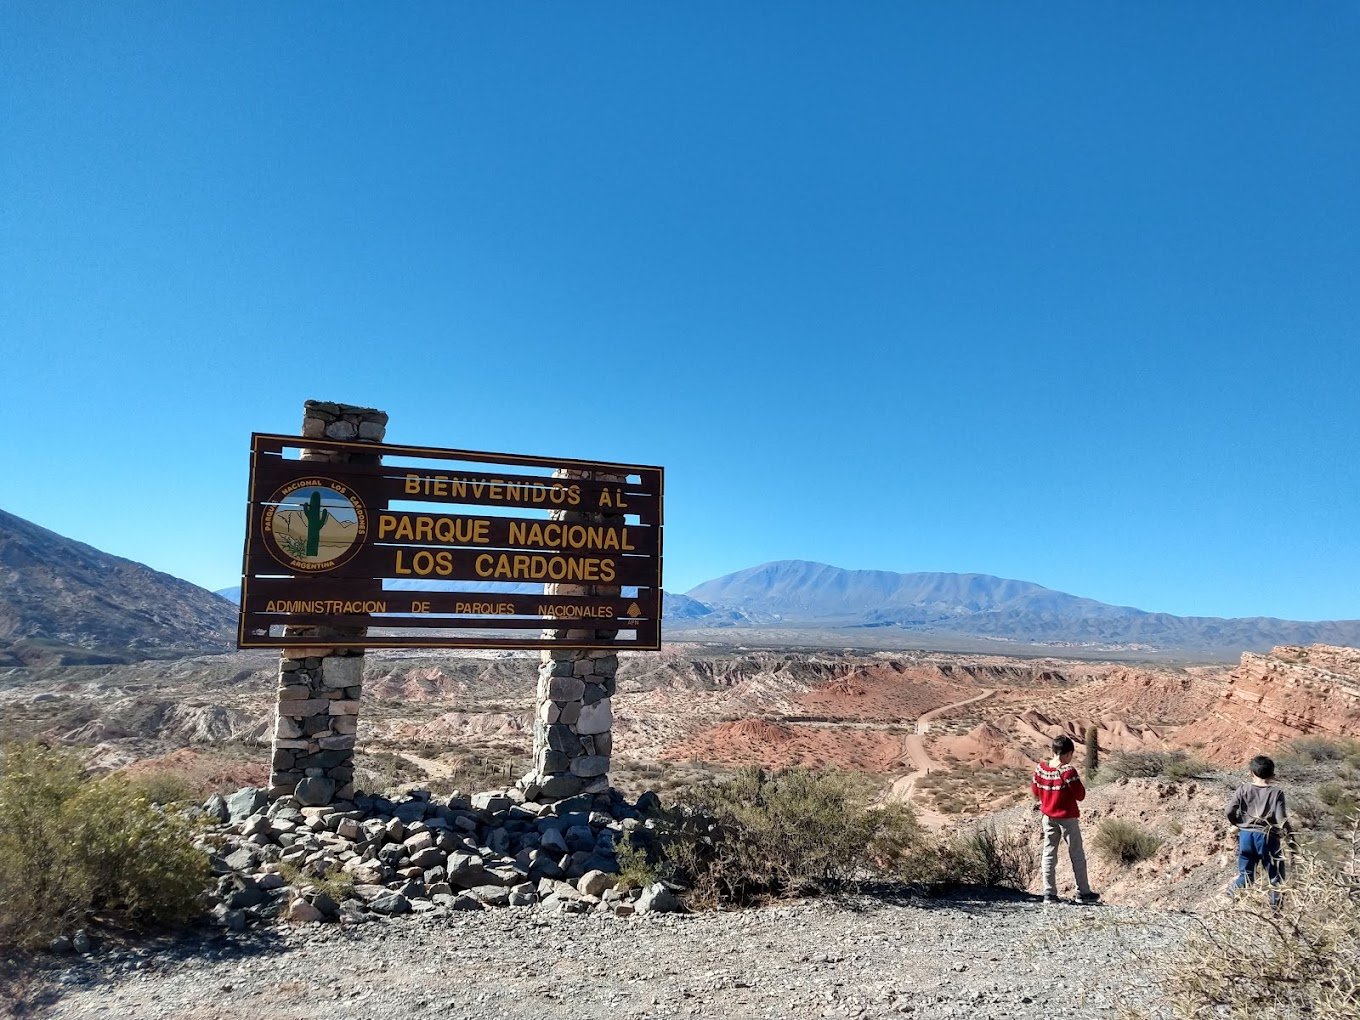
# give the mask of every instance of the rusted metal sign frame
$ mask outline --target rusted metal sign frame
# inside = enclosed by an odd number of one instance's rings
[[[660,648],[664,469],[652,466],[255,433],[252,442],[238,638],[240,648],[285,648],[313,639],[269,634],[270,626],[379,628],[397,633],[320,641],[330,648],[572,648],[654,650]],[[346,529],[355,532],[340,553],[328,559],[290,534],[288,550],[270,524],[276,511],[325,522],[318,489],[349,503]],[[541,595],[523,592],[430,590],[386,587],[404,581],[543,581],[637,588],[636,596]],[[343,463],[285,458],[284,452],[304,449],[353,453],[373,457],[590,472],[589,479],[389,463]],[[516,516],[472,516],[454,507],[552,510],[609,515],[605,524]],[[285,494],[312,488],[314,504],[284,503]],[[398,503],[449,504],[450,512],[393,508]],[[485,576],[479,571],[494,567],[526,576]],[[308,527],[308,542],[318,543],[324,524]],[[621,477],[626,481],[603,481],[598,476]]]

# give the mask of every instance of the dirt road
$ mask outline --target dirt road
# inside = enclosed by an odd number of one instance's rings
[[[903,803],[911,800],[918,779],[939,766],[928,755],[923,738],[933,720],[961,707],[990,698],[995,693],[995,689],[988,689],[974,696],[924,713],[917,719],[914,732],[905,736],[903,743],[904,756],[908,758],[915,767],[914,771],[895,780],[882,799],[883,803]],[[935,816],[929,812],[920,812],[923,821],[929,821]]]

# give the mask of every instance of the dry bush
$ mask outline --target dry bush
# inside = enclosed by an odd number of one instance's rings
[[[617,876],[620,886],[627,888],[645,888],[656,882],[660,876],[658,870],[652,863],[643,849],[627,842],[621,842],[616,847],[616,853],[619,865]]]
[[[1152,857],[1163,841],[1154,834],[1129,821],[1121,819],[1105,819],[1098,826],[1091,842],[1094,850],[1108,861],[1127,866]]]
[[[777,897],[834,891],[864,879],[891,879],[919,886],[978,885],[1026,889],[1038,871],[1038,852],[1030,831],[1001,831],[990,825],[975,826],[951,837],[939,837],[921,829],[907,805],[871,806],[872,787],[857,775],[797,768],[775,773],[752,768],[688,791],[683,802],[657,819],[657,830],[634,830],[634,839],[652,841],[644,846],[620,845],[620,862],[640,884],[662,877],[686,887],[692,907],[717,908],[753,903]]]
[[[1352,831],[1348,855],[1340,863],[1329,863],[1309,854],[1295,855],[1286,883],[1272,888],[1251,887],[1226,907],[1205,915],[1164,978],[1164,988],[1176,1015],[1187,1020],[1228,1017],[1243,1020],[1298,1020],[1302,1018],[1360,1020],[1360,835]],[[1278,892],[1278,903],[1272,904],[1272,892]]]
[[[659,852],[653,855],[653,865],[665,876],[687,887],[691,903],[705,908],[739,905],[775,898],[836,890],[860,878],[896,874],[923,836],[910,810],[902,805],[871,808],[873,788],[860,777],[840,772],[796,768],[774,773],[749,767],[728,778],[705,783],[685,793],[683,802],[662,819]]]
[[[972,827],[937,845],[924,863],[925,870],[912,877],[918,881],[924,878],[932,884],[976,885],[1024,890],[1029,886],[1038,872],[1039,862],[1038,848],[1030,829],[997,830],[991,823]]]
[[[1315,735],[1297,737],[1289,743],[1286,752],[1314,762],[1323,762],[1360,761],[1360,741],[1349,739],[1338,739]]]
[[[43,944],[65,929],[83,924],[94,913],[134,927],[168,925],[185,921],[198,912],[197,900],[211,879],[207,857],[192,845],[189,823],[181,817],[156,808],[141,790],[115,779],[88,780],[73,754],[30,745],[9,746],[0,757],[0,941],[29,947]]]
[[[161,805],[169,805],[193,803],[202,799],[202,791],[188,779],[182,775],[166,771],[157,771],[124,778],[130,787],[142,793],[150,803]]]
[[[399,754],[371,748],[356,752],[355,784],[357,789],[376,794],[385,794],[405,783],[421,781],[425,778],[424,770]]]
[[[1209,764],[1180,750],[1166,751],[1138,751],[1118,752],[1111,755],[1102,766],[1099,773],[1099,780],[1105,782],[1122,778],[1164,778],[1175,780],[1201,778],[1212,768]]]
[[[280,865],[279,874],[287,884],[299,890],[310,888],[327,895],[338,903],[353,895],[354,881],[352,874],[341,871],[335,871],[318,875],[314,869],[307,867],[300,868],[291,863],[285,862]]]

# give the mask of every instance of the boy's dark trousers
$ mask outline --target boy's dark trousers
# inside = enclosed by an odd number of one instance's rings
[[[1279,836],[1259,831],[1244,829],[1239,831],[1238,874],[1232,888],[1241,889],[1254,880],[1258,865],[1264,865],[1270,884],[1276,885],[1284,881],[1285,869]]]

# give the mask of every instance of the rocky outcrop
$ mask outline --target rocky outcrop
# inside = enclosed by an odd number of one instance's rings
[[[130,560],[110,555],[0,510],[0,662],[7,656],[20,663],[72,663],[124,661],[226,650],[233,645],[237,609],[220,596]]]
[[[1214,760],[1231,764],[1262,751],[1268,752],[1299,736],[1360,737],[1360,649],[1325,645],[1275,647],[1269,654],[1244,653],[1239,666],[1228,676],[1221,695],[1200,721],[1190,724],[1178,734],[1177,741]]]

